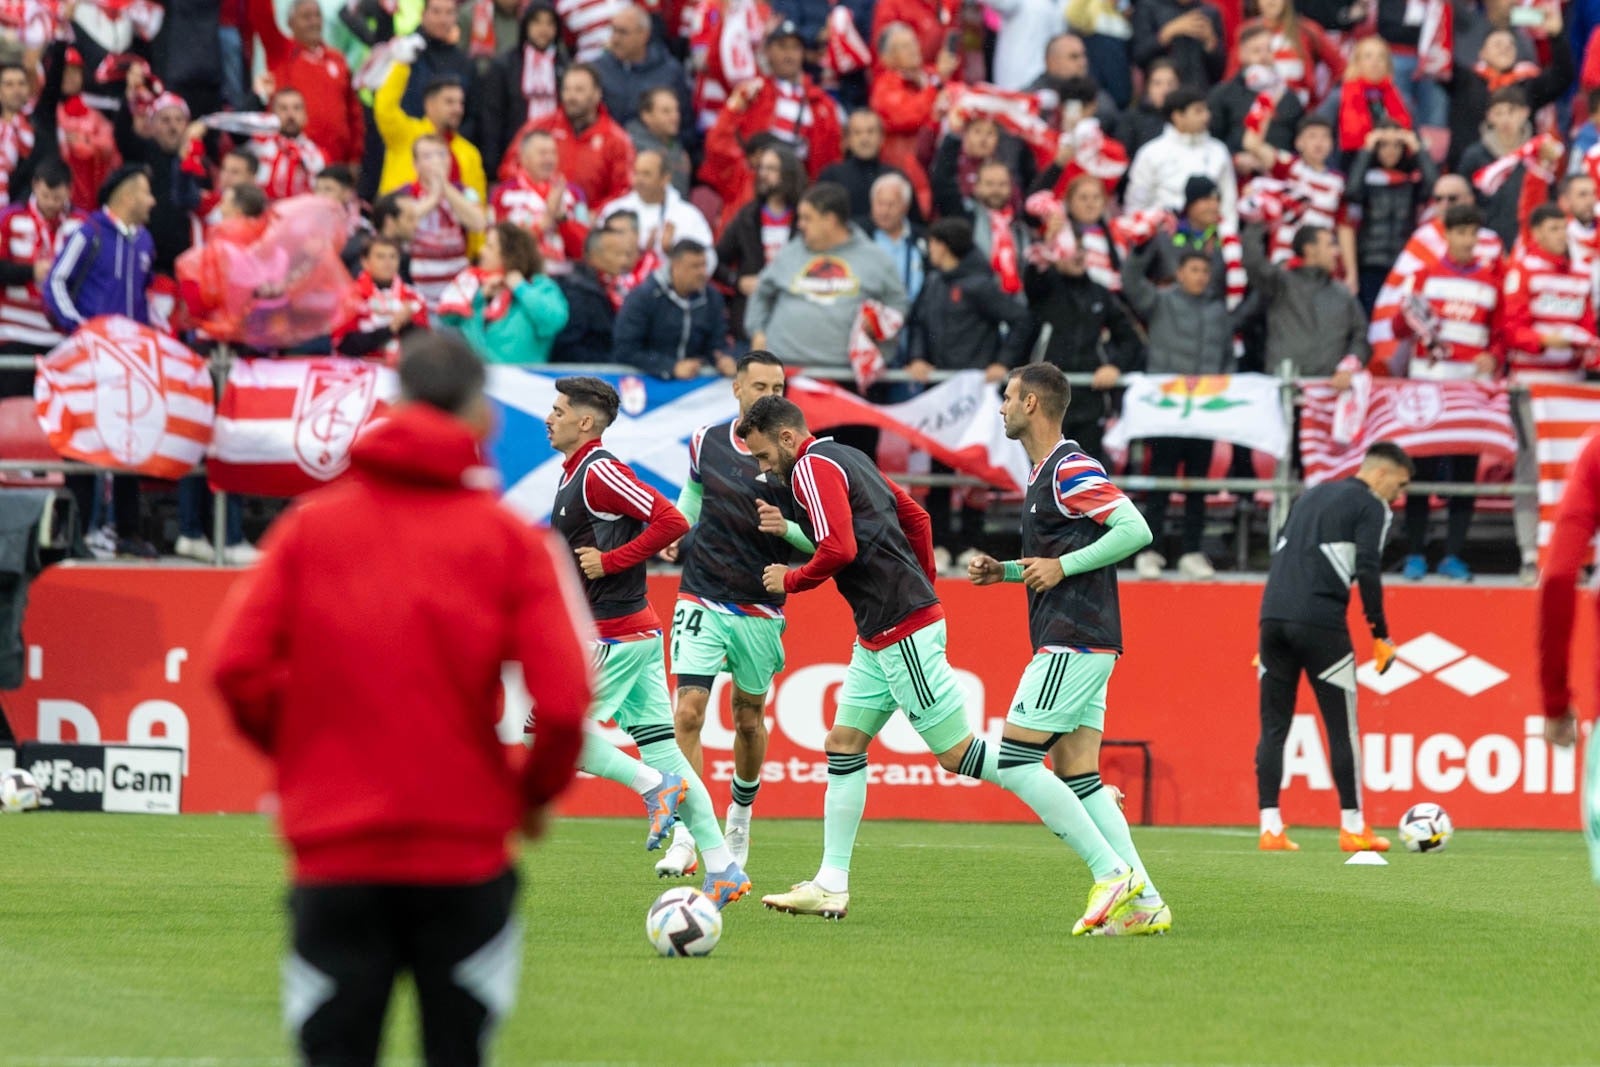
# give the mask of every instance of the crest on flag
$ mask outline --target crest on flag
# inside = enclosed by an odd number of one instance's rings
[[[327,361],[307,372],[297,395],[294,416],[294,451],[299,467],[312,477],[326,481],[343,472],[348,467],[350,447],[373,413],[377,398],[377,376],[369,366]]]

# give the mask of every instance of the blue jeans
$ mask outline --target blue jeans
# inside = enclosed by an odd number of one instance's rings
[[[1449,97],[1443,87],[1433,80],[1418,74],[1419,58],[1415,55],[1392,54],[1393,82],[1412,113],[1414,125],[1419,128],[1425,126],[1444,128],[1448,125]]]
[[[220,26],[218,30],[218,45],[220,54],[222,77],[222,92],[224,100],[234,109],[245,109],[248,93],[245,74],[245,60],[241,35],[236,27]]]
[[[209,505],[214,503],[215,498],[203,475],[193,475],[178,481],[177,498],[180,536],[188,538],[205,538],[210,536],[206,522]],[[242,501],[236,494],[226,497],[225,544],[230,546],[244,542],[242,524]]]
[[[1133,95],[1132,68],[1129,49],[1130,41],[1102,34],[1090,34],[1083,39],[1092,75],[1112,98],[1119,108],[1127,108]]]

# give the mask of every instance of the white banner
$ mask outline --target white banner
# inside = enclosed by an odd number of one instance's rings
[[[1291,430],[1283,411],[1280,396],[1281,382],[1273,376],[1258,374],[1196,376],[1129,374],[1120,379],[1126,387],[1121,416],[1106,432],[1105,444],[1108,449],[1123,450],[1130,440],[1161,437],[1194,438],[1225,441],[1282,458],[1287,454]]]

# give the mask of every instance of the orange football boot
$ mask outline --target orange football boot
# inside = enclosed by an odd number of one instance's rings
[[[1259,841],[1259,851],[1299,851],[1299,845],[1288,838],[1286,829],[1276,834],[1266,830],[1261,833]]]
[[[1387,852],[1390,847],[1390,842],[1387,838],[1374,834],[1370,826],[1366,824],[1360,834],[1353,834],[1341,828],[1339,843],[1342,852],[1357,852],[1364,851]]]

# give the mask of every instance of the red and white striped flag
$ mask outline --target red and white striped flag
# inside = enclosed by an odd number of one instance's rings
[[[1412,291],[1415,277],[1425,269],[1441,262],[1447,253],[1447,245],[1441,219],[1436,218],[1418,228],[1409,240],[1389,273],[1375,302],[1369,328],[1369,341],[1372,349],[1371,368],[1378,373],[1385,373],[1402,342],[1395,328],[1407,296]],[[1479,262],[1488,265],[1501,258],[1505,252],[1501,242],[1491,229],[1480,229],[1475,255]]]
[[[36,416],[52,447],[62,456],[105,467],[124,469],[159,478],[177,479],[190,472],[201,459],[211,435],[214,412],[214,388],[206,361],[176,340],[121,315],[94,318],[40,361],[35,386]]]
[[[1375,378],[1363,412],[1339,411],[1339,392],[1325,386],[1304,387],[1299,437],[1307,486],[1354,474],[1369,446],[1380,441],[1393,441],[1414,457],[1473,454],[1509,462],[1517,446],[1510,414],[1509,396],[1502,384],[1469,381],[1435,381]],[[1334,432],[1336,411],[1341,423],[1339,435]]]
[[[1568,467],[1581,451],[1589,435],[1600,427],[1600,386],[1552,384],[1530,385],[1530,398],[1536,435],[1536,456],[1538,464],[1538,498],[1539,510],[1538,543],[1541,567],[1552,534],[1554,521],[1565,486]]]
[[[207,463],[210,484],[218,490],[262,496],[289,497],[315,489],[342,475],[348,467],[351,446],[365,428],[382,418],[398,393],[398,379],[391,370],[358,359],[331,358],[238,360],[231,369],[220,406]]]

